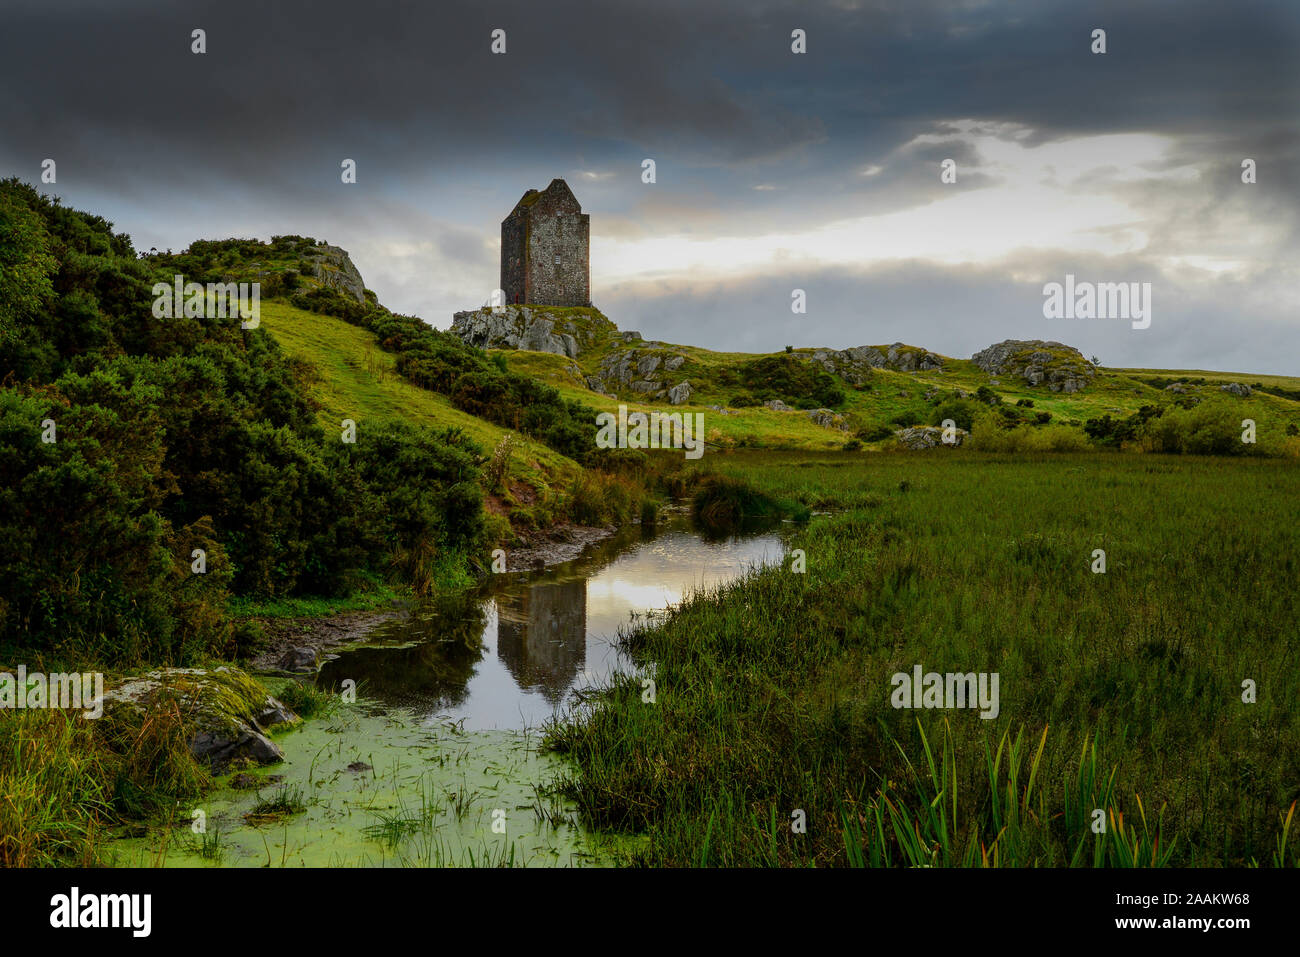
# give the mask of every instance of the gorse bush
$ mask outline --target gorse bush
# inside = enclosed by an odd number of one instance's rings
[[[968,400],[954,399],[942,403],[933,409],[929,417],[929,424],[940,427],[945,420],[952,420],[957,427],[968,432],[972,431],[975,413],[975,406]]]
[[[1188,409],[1176,408],[1146,422],[1139,435],[1142,448],[1147,451],[1180,454],[1226,455],[1241,455],[1253,451],[1253,446],[1242,441],[1242,416],[1228,406],[1206,401]]]
[[[105,220],[66,208],[13,179],[0,185],[0,460],[0,642],[104,661],[189,662],[230,648],[232,637],[224,612],[229,592],[266,597],[342,593],[358,573],[383,574],[427,590],[434,572],[462,567],[483,533],[478,447],[459,433],[362,424],[352,445],[319,428],[306,374],[263,330],[242,330],[236,319],[153,318],[152,285],[183,269],[188,280],[207,281],[201,269],[256,256],[267,269],[316,245],[303,237],[196,243],[182,256],[135,258],[128,236],[114,234]]]
[[[778,399],[793,407],[801,409],[837,408],[843,405],[847,397],[837,378],[794,355],[767,356],[744,363],[739,370],[741,380],[758,403]]]

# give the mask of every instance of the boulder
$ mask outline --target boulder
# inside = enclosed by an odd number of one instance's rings
[[[240,670],[224,666],[214,669],[161,668],[126,680],[103,695],[104,720],[130,726],[144,723],[157,708],[178,709],[190,735],[190,753],[217,774],[222,773],[236,758],[266,765],[283,759],[282,751],[264,732],[271,726],[295,723],[300,719],[278,700],[266,693],[258,682]]]
[[[809,416],[814,423],[820,426],[842,430],[846,430],[845,421],[843,416],[825,408],[809,411]]]
[[[690,397],[692,390],[689,381],[684,381],[668,390],[668,400],[671,405],[680,405],[685,403]]]
[[[1222,385],[1219,387],[1221,391],[1234,396],[1244,398],[1253,395],[1253,390],[1250,386],[1240,383],[1233,382]]]
[[[776,411],[792,411],[789,406],[779,399],[765,401],[764,406],[767,408]]]
[[[316,650],[310,647],[296,647],[290,649],[281,657],[276,666],[280,671],[291,674],[314,674],[320,668]]]
[[[888,369],[907,372],[941,370],[944,362],[942,357],[923,349],[897,342],[887,346],[861,346],[840,350],[816,349],[809,361],[855,385],[868,383],[872,369]]]
[[[903,447],[910,450],[918,450],[932,448],[943,445],[955,447],[961,445],[969,433],[961,429],[954,429],[953,441],[944,443],[943,438],[945,430],[934,426],[915,426],[899,430],[895,434],[898,440]]]

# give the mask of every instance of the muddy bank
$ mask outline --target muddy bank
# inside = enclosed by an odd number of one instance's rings
[[[285,666],[286,656],[298,649],[312,649],[319,660],[333,648],[359,640],[381,623],[410,614],[407,602],[394,602],[391,607],[371,610],[341,612],[335,615],[288,618],[257,617],[252,619],[260,624],[267,638],[266,648],[248,663],[257,672],[280,673],[290,669]],[[506,569],[510,573],[537,570],[574,560],[589,546],[613,536],[619,526],[584,526],[564,524],[533,533],[520,541],[524,544],[506,549]]]
[[[281,662],[289,652],[295,649],[309,648],[315,651],[319,657],[332,648],[361,638],[379,624],[408,613],[404,605],[395,605],[389,608],[364,611],[349,611],[330,616],[314,616],[294,618],[254,618],[262,627],[268,639],[266,648],[249,663],[254,671],[275,673],[282,671]]]
[[[598,526],[584,526],[564,524],[534,533],[523,540],[525,544],[506,549],[506,567],[508,572],[536,570],[576,559],[589,546],[612,536],[619,529],[616,525]]]

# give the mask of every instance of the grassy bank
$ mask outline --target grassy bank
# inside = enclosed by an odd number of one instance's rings
[[[861,457],[758,454],[714,457],[711,465],[767,495],[838,513],[818,518],[790,543],[805,553],[807,570],[767,569],[715,595],[700,595],[662,623],[629,635],[628,646],[655,668],[656,700],[646,704],[640,680],[617,684],[594,714],[551,731],[551,744],[575,758],[579,771],[566,788],[595,825],[646,831],[653,864],[1100,865],[1294,865],[1298,854],[1283,822],[1300,793],[1300,684],[1295,587],[1300,529],[1285,519],[1300,487],[1294,466],[1282,461],[1087,455],[955,457],[935,455]],[[891,676],[916,665],[928,672],[990,672],[1000,676],[1000,712],[990,721],[973,710],[910,710],[891,707]],[[1095,548],[1106,551],[1106,573],[1093,573]],[[1255,682],[1257,701],[1243,703],[1243,681]],[[807,816],[806,834],[791,828],[799,810]]]

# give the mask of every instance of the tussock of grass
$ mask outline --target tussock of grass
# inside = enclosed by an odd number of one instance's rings
[[[806,521],[811,513],[807,507],[796,502],[778,499],[751,486],[742,480],[730,476],[712,475],[701,480],[692,499],[692,514],[696,521],[708,528],[738,527],[748,523],[778,520],[785,517],[792,517],[800,521]]]

